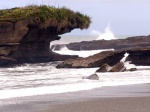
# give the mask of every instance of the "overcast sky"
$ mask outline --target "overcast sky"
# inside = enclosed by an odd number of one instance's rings
[[[91,31],[95,30],[101,32],[103,32],[105,28],[106,28],[108,24],[109,26],[116,36],[117,35],[149,35],[150,33],[150,0],[0,0],[0,9],[16,7],[29,5],[32,4],[44,4],[56,6],[56,7],[65,6],[75,11],[79,11],[90,16],[92,20],[92,23],[89,29],[80,31],[79,30],[75,30],[70,33],[73,35],[89,35]]]

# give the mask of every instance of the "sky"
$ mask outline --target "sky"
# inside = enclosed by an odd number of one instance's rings
[[[90,26],[87,30],[82,30],[76,29],[72,31],[69,35],[90,35],[95,34],[92,32],[104,32],[108,26],[110,30],[116,35],[149,35],[150,33],[150,0],[21,0],[21,3],[20,0],[0,0],[0,9],[3,9],[15,7],[20,7],[29,5],[34,4],[39,5],[44,4],[57,7],[61,7],[64,6],[74,11],[78,11],[91,17],[92,22]]]

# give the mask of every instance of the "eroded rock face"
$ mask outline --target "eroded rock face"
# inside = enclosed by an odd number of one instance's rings
[[[3,45],[13,43],[11,44],[15,43],[19,43],[19,42],[22,38],[27,33],[29,29],[27,26],[28,25],[28,21],[20,21],[16,23],[6,22],[0,22],[0,45]]]
[[[55,60],[56,62],[58,58],[59,62],[60,61],[70,58],[72,58],[72,56],[62,56],[58,54],[52,52],[49,47],[50,46],[50,42],[56,40],[60,40],[58,39],[62,38],[57,35],[63,34],[69,32],[75,28],[66,28],[62,29],[59,31],[57,31],[57,28],[53,27],[42,28],[37,24],[31,22],[33,21],[22,20],[24,21],[19,21],[15,23],[7,22],[0,22],[0,66],[10,65],[11,64],[30,63],[46,62]],[[73,58],[76,58],[78,56],[73,56]]]
[[[124,52],[120,51],[105,51],[100,53],[99,53],[92,56],[86,57],[88,58],[84,58],[70,59],[65,61],[56,66],[58,68],[86,68],[99,67],[103,65],[104,63],[108,63],[111,66],[115,65],[116,63],[120,62],[120,61],[124,56]]]
[[[130,61],[132,64],[139,65],[147,66],[145,65],[149,66],[150,64],[150,48],[145,48],[141,49],[131,49],[127,51],[129,54],[129,55],[126,60],[126,61]]]

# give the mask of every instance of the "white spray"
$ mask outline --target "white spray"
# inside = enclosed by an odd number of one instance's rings
[[[111,30],[109,24],[108,24],[103,33],[100,32],[96,30],[92,30],[91,33],[93,35],[97,35],[99,37],[95,40],[107,40],[118,39],[116,38],[115,38],[114,34]]]

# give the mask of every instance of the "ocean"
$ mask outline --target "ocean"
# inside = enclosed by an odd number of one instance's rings
[[[59,69],[55,68],[55,67],[59,62],[47,62],[49,63],[28,64],[24,64],[20,66],[17,66],[5,68],[0,68],[0,99],[5,99],[23,97],[30,96],[43,95],[50,94],[65,93],[81,91],[86,90],[90,90],[95,88],[99,88],[103,87],[112,86],[126,85],[139,84],[150,83],[150,71],[142,68],[150,68],[145,66],[137,66],[130,64],[127,62],[125,62],[125,67],[130,68],[135,67],[141,69],[141,70],[131,72],[109,73],[97,73],[100,79],[98,80],[94,80],[82,79],[83,77],[88,76],[94,73],[99,68],[93,68],[71,69],[65,69],[67,68]],[[57,51],[53,51],[62,54],[78,55],[81,57],[86,57],[100,52],[104,50],[83,51],[73,51],[68,49],[64,46],[61,50]],[[69,36],[64,36],[60,42],[55,42],[51,44],[56,44],[73,42],[87,40],[97,39],[97,37],[94,37],[90,36],[90,38],[86,36],[79,36],[76,38],[73,36],[68,39]],[[104,49],[107,50],[114,50],[112,49]],[[1,105],[4,102],[0,102]]]

